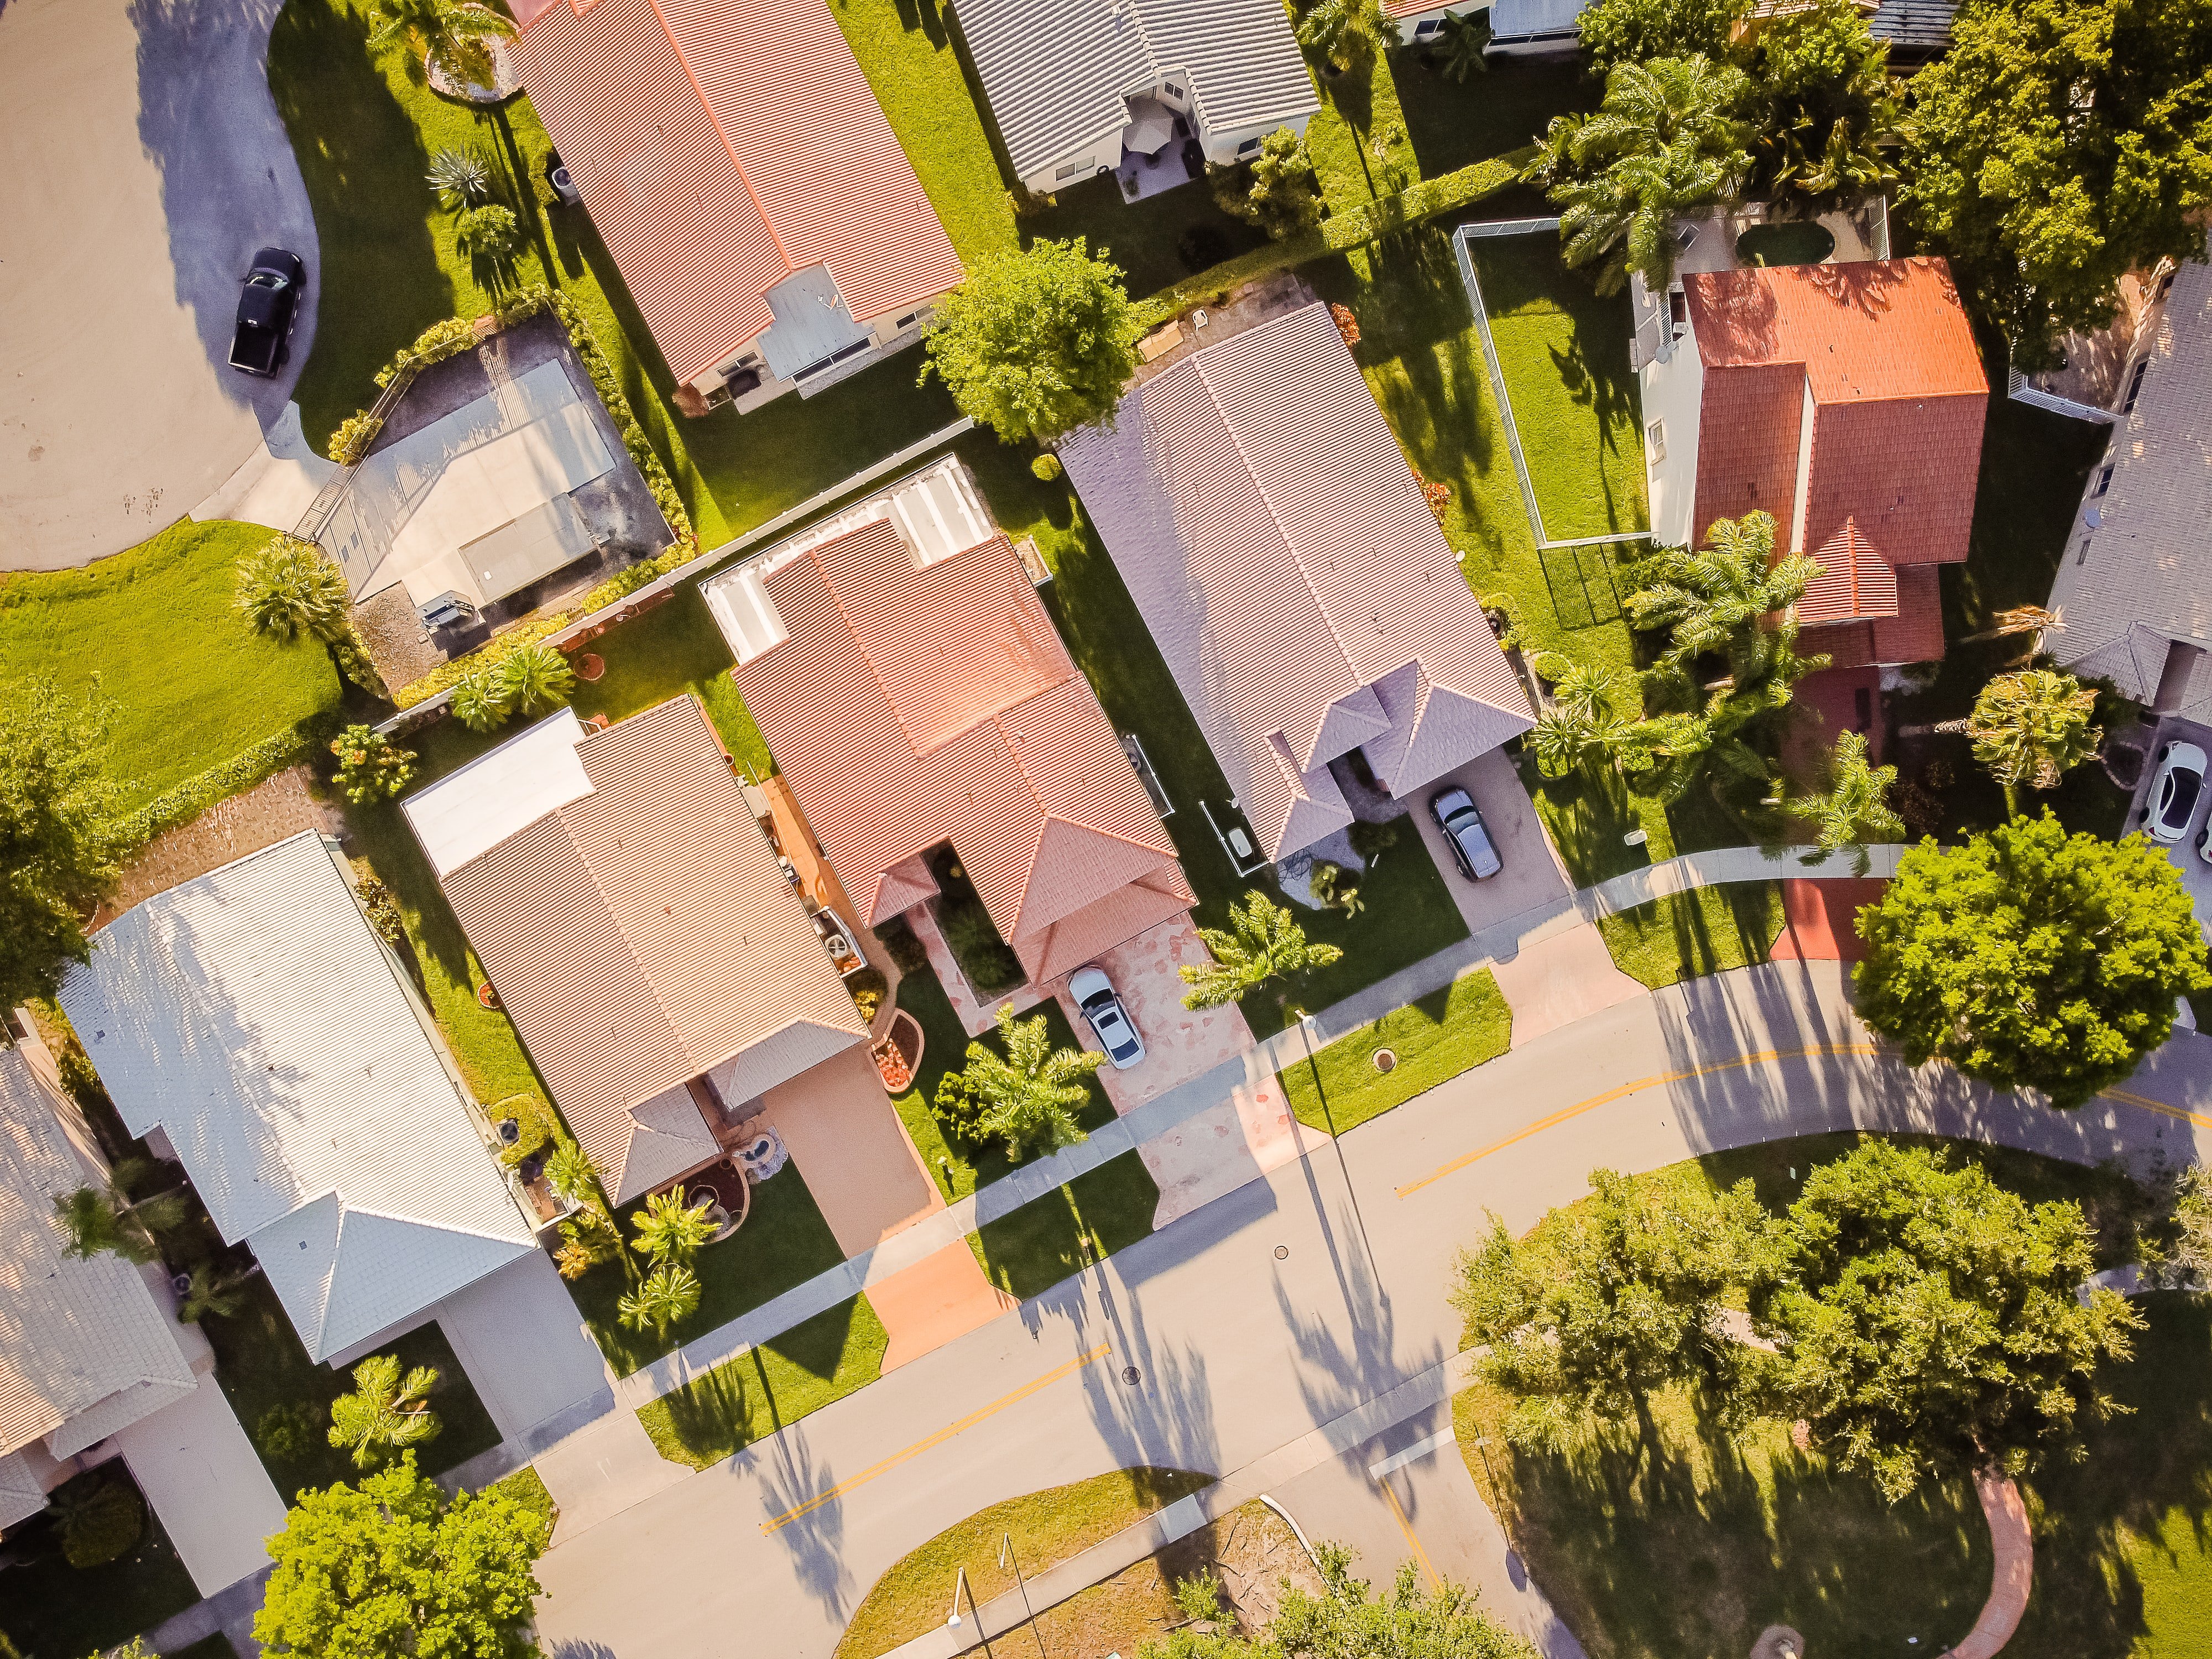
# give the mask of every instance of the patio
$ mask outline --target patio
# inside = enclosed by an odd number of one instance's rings
[[[1174,118],[1172,136],[1152,155],[1129,149],[1113,172],[1124,202],[1134,204],[1204,179],[1205,168],[1202,149],[1190,135],[1187,123],[1179,115]]]

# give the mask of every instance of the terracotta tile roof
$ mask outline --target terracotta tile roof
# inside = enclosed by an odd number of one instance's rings
[[[574,748],[592,787],[446,875],[442,883],[481,961],[567,1121],[620,1203],[717,1156],[714,1138],[684,1085],[708,1075],[732,1106],[864,1038],[866,1030],[782,873],[698,704],[687,695],[580,738]],[[409,800],[410,819],[427,797],[474,787],[465,768]]]
[[[877,518],[787,558],[765,557],[763,584],[787,637],[733,670],[740,691],[823,849],[870,926],[890,919],[938,890],[919,854],[949,841],[1000,932],[1038,983],[1181,911],[1194,902],[1170,838],[1087,682],[1075,669],[1005,536],[917,568],[913,550],[888,518]]]
[[[522,80],[677,380],[687,382],[721,362],[772,323],[766,292],[792,273],[825,264],[854,319],[862,321],[936,296],[960,282],[963,270],[939,220],[824,0],[522,0],[514,54]]]
[[[1804,625],[1895,613],[1898,608],[1899,575],[1858,532],[1855,522],[1849,520],[1831,538],[1811,550],[1822,571],[1810,582],[1798,608],[1799,619]]]
[[[1820,406],[1815,421],[1804,538],[1807,547],[1819,547],[1850,520],[1893,567],[1954,562],[1964,560],[1969,549],[1987,399],[1985,392],[1961,396]]]
[[[1915,258],[1692,273],[1683,282],[1700,356],[1707,368],[1780,364],[1799,364],[1810,379],[1817,404],[1986,394],[1988,382],[1945,260]]]
[[[1113,427],[1085,428],[1062,446],[1062,460],[1268,856],[1284,857],[1349,822],[1352,815],[1325,763],[1358,746],[1386,786],[1403,794],[1529,726],[1528,705],[1393,435],[1323,305],[1313,305],[1203,349],[1144,383],[1124,399]]]
[[[1807,620],[1797,645],[1802,654],[1829,653],[1833,669],[1857,668],[1878,664],[1898,665],[1939,659],[1945,653],[1938,567],[1923,566],[1896,572],[1898,614],[1825,623]]]
[[[1786,542],[1790,532],[1804,399],[1804,374],[1795,363],[1751,366],[1706,371],[1700,409],[1693,532],[1701,543],[1715,520],[1737,518],[1762,507],[1777,517],[1778,542]]]

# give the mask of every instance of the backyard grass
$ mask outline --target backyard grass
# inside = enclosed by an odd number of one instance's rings
[[[301,722],[337,708],[341,687],[325,651],[317,644],[278,645],[252,635],[233,607],[237,560],[268,538],[269,531],[252,525],[182,520],[137,547],[78,569],[0,576],[0,682],[44,676],[71,695],[82,695],[97,677],[101,695],[116,705],[108,766],[134,807]]]
[[[955,1577],[963,1565],[979,1605],[1015,1587],[1014,1578],[998,1566],[1002,1539],[1010,1534],[1023,1575],[1032,1577],[1187,1495],[1212,1485],[1213,1477],[1177,1470],[1140,1467],[1113,1472],[992,1505],[935,1536],[891,1566],[862,1599],[836,1650],[836,1659],[871,1659],[942,1626]]]
[[[1493,60],[1488,73],[1474,73],[1457,83],[1430,64],[1424,52],[1407,51],[1394,54],[1392,60],[1397,96],[1423,177],[1436,178],[1477,161],[1504,155],[1536,140],[1555,114],[1595,109],[1603,90],[1595,78],[1586,76],[1579,63]],[[1539,204],[1529,208],[1531,216],[1553,211]],[[1516,216],[1486,207],[1485,217]]]
[[[1223,261],[1266,244],[1266,232],[1224,213],[1215,202],[1209,180],[1200,179],[1133,204],[1123,200],[1117,179],[1108,173],[1056,191],[1055,203],[1022,221],[1024,246],[1040,239],[1086,238],[1091,252],[1108,256],[1123,270],[1125,285],[1132,299],[1140,299]]]
[[[1510,1045],[1511,1013],[1489,969],[1457,978],[1443,990],[1431,994],[1326,1045],[1311,1058],[1292,1060],[1279,1075],[1287,1097],[1300,1121],[1316,1129],[1343,1133],[1448,1079],[1504,1054]],[[1387,1073],[1375,1068],[1374,1055],[1386,1048],[1395,1054],[1397,1064]]]
[[[585,648],[601,656],[606,666],[602,678],[595,683],[578,682],[572,704],[580,719],[601,713],[616,721],[688,691],[698,698],[729,752],[756,778],[766,776],[775,769],[766,744],[730,677],[733,656],[695,582],[678,586],[665,602],[611,630]]]
[[[789,1164],[775,1176],[753,1186],[748,1218],[731,1237],[700,1250],[692,1265],[703,1290],[696,1313],[665,1334],[632,1331],[620,1323],[617,1304],[631,1286],[622,1263],[603,1263],[568,1285],[588,1328],[617,1375],[625,1376],[842,1262],[844,1255],[795,1164]],[[632,1237],[631,1218],[644,1207],[642,1198],[615,1212],[625,1240]]]
[[[1767,961],[1785,919],[1778,882],[1734,883],[1672,895],[1600,919],[1598,926],[1614,962],[1622,971],[1655,990],[1683,980]]]
[[[637,1410],[638,1418],[662,1458],[702,1470],[877,1379],[887,1345],[887,1334],[865,1296],[857,1296],[805,1322]]]
[[[1421,173],[1401,110],[1389,54],[1377,53],[1340,77],[1316,76],[1322,105],[1310,122],[1304,137],[1324,198],[1335,213],[1349,211],[1418,181]]]
[[[82,1659],[128,1641],[199,1600],[193,1581],[150,1504],[147,1504],[144,1531],[137,1543],[114,1560],[87,1570],[72,1567],[63,1556],[56,1517],[51,1509],[9,1529],[6,1547],[11,1564],[0,1571],[0,1634],[23,1659]],[[130,1479],[120,1462],[74,1479],[94,1482]]]
[[[1091,1262],[1113,1255],[1150,1236],[1160,1193],[1138,1153],[1132,1149],[1003,1217],[983,1223],[969,1242],[987,1279],[1020,1301],[1039,1295],[1080,1271]]]

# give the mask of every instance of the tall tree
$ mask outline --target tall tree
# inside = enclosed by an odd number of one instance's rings
[[[1893,140],[1900,113],[1887,71],[1886,44],[1875,38],[1856,0],[1814,0],[1814,3],[1765,18],[1750,46],[1739,52],[1747,76],[1741,113],[1753,130],[1757,186],[1764,191],[1792,192],[1823,204],[1868,193],[1894,181],[1896,174],[1881,146]]]
[[[532,1568],[550,1539],[550,1519],[497,1486],[452,1498],[417,1472],[411,1451],[397,1465],[349,1486],[302,1492],[283,1530],[266,1541],[274,1563],[254,1624],[253,1637],[268,1652],[307,1659],[514,1659],[537,1650],[524,1630],[541,1589]]]
[[[1788,615],[1822,567],[1802,553],[1774,560],[1775,520],[1765,512],[1754,512],[1737,520],[1717,520],[1708,528],[1705,549],[1668,548],[1630,567],[1632,591],[1623,603],[1632,626],[1640,630],[1667,629],[1669,636],[1661,660],[1671,667],[1686,671],[1700,657],[1722,655],[1734,684],[1747,690],[1769,678],[1779,645],[1794,637],[1795,628]]]
[[[65,963],[85,961],[89,951],[83,928],[98,902],[112,892],[119,874],[118,789],[104,768],[114,710],[96,690],[82,700],[64,696],[51,679],[37,678],[0,686],[0,1007],[55,994]]]
[[[577,681],[572,667],[561,652],[542,640],[520,646],[501,657],[495,669],[498,699],[509,708],[532,714],[565,703],[573,696]]]
[[[2087,835],[2069,836],[2047,809],[2039,818],[2018,817],[1955,848],[1925,842],[1906,854],[1879,902],[1860,910],[1857,926],[1869,953],[1854,972],[1860,1013],[1870,1027],[1899,1044],[1912,1066],[1939,1057],[1997,1088],[2033,1087],[2069,1108],[2124,1079],[2172,1030],[2177,997],[2212,988],[2203,933],[2175,867],[2140,835],[2116,843]]]
[[[1815,1444],[1848,1469],[1865,1469],[1893,1503],[1922,1481],[1994,1466],[2017,1476],[2075,1441],[2079,1420],[2109,1410],[2097,1381],[2105,1363],[2128,1358],[2139,1317],[2111,1290],[2076,1291],[2094,1269],[2094,1237],[2075,1202],[2028,1203],[1993,1182],[1980,1164],[1950,1167],[1942,1154],[1875,1139],[1814,1170],[1789,1213],[1776,1279],[1752,1291],[1754,1328],[1777,1343],[1776,1352],[1751,1360],[1771,1407],[1808,1423]]]
[[[2037,669],[1996,675],[1983,686],[1965,729],[1972,739],[1974,755],[1990,771],[2003,790],[2008,814],[2018,814],[2018,787],[2055,788],[2065,773],[2094,754],[2103,731],[2091,723],[2097,692],[2066,674]]]
[[[1190,988],[1182,998],[1186,1008],[1202,1009],[1235,1000],[1271,980],[1291,976],[1340,960],[1343,952],[1336,945],[1310,941],[1301,924],[1286,907],[1275,904],[1260,890],[1253,890],[1230,909],[1231,931],[1203,927],[1199,931],[1213,959],[1204,964],[1185,964],[1178,969],[1179,976]]]
[[[355,627],[349,586],[342,572],[315,542],[281,532],[240,559],[234,604],[253,632],[283,644],[310,637],[324,644],[338,672],[373,696],[387,701],[389,694]]]
[[[1978,309],[2009,337],[2023,368],[2052,362],[2061,331],[2103,327],[2115,313],[2119,277],[2168,257],[2179,261],[2204,257],[2203,210],[2212,206],[2212,6],[2204,0],[1989,0],[1959,9],[1948,52],[1911,79],[1901,206],[1926,241],[1945,254]]]
[[[1540,675],[1553,683],[1553,699],[1526,741],[1545,777],[1562,777],[1596,758],[1607,757],[1630,764],[1640,764],[1643,751],[1624,742],[1633,720],[1641,715],[1641,696],[1634,677],[1557,653],[1544,653],[1534,665]]]
[[[369,1470],[392,1454],[434,1439],[443,1425],[428,1402],[441,1377],[435,1367],[417,1366],[404,1373],[396,1353],[373,1356],[354,1368],[355,1390],[332,1401],[328,1439],[332,1446],[348,1450],[356,1469]]]
[[[1516,1445],[1556,1450],[1591,1416],[1638,1422],[1647,1448],[1654,1438],[1648,1395],[1671,1382],[1694,1381],[1720,1395],[1731,1388],[1741,1351],[1720,1323],[1723,1293],[1761,1273],[1769,1225],[1747,1180],[1717,1194],[1693,1172],[1630,1176],[1600,1169],[1591,1174],[1592,1198],[1550,1214],[1526,1240],[1516,1240],[1494,1216],[1482,1244],[1459,1257],[1453,1304],[1465,1320],[1468,1341],[1489,1346],[1479,1368],[1483,1378],[1518,1395],[1504,1431]]]
[[[680,1262],[660,1261],[617,1304],[621,1323],[635,1332],[652,1328],[664,1336],[671,1327],[691,1316],[697,1310],[703,1290],[692,1268]]]
[[[1238,1635],[1236,1620],[1222,1617],[1218,1582],[1205,1574],[1176,1583],[1174,1595],[1184,1620],[1168,1633],[1138,1648],[1138,1659],[1536,1659],[1536,1649],[1493,1620],[1479,1607],[1479,1592],[1445,1579],[1425,1589],[1412,1561],[1401,1564],[1391,1589],[1376,1598],[1366,1581],[1351,1577],[1349,1549],[1326,1539],[1314,1545],[1313,1556],[1323,1584],[1319,1595],[1288,1585],[1271,1624],[1255,1638]]]
[[[374,11],[368,45],[380,49],[404,42],[407,75],[419,86],[428,65],[452,82],[489,88],[495,83],[493,45],[516,33],[515,23],[501,12],[468,0],[380,0]]]
[[[1091,1098],[1086,1079],[1103,1064],[1104,1054],[1053,1046],[1046,1019],[1041,1014],[1024,1022],[1015,1019],[1011,1002],[998,1010],[998,1032],[1006,1051],[1003,1056],[980,1041],[969,1044],[961,1082],[974,1103],[974,1131],[980,1136],[1003,1141],[1011,1157],[1019,1159],[1035,1146],[1058,1147],[1085,1138],[1077,1116]]]
[[[1700,56],[1718,63],[1729,54],[1733,22],[1749,7],[1749,0],[1590,0],[1577,18],[1578,42],[1588,72],[1601,78],[1620,64]]]
[[[1294,32],[1298,44],[1325,74],[1343,74],[1366,62],[1397,38],[1395,27],[1380,0],[1307,0],[1299,8]]]
[[[64,1233],[67,1253],[82,1259],[109,1253],[136,1264],[149,1264],[159,1258],[159,1237],[183,1224],[188,1214],[181,1187],[168,1188],[134,1201],[129,1191],[159,1177],[157,1167],[150,1158],[131,1158],[121,1160],[100,1186],[86,1185],[54,1200],[54,1215]]]
[[[1322,204],[1317,179],[1303,137],[1283,127],[1264,137],[1260,149],[1249,166],[1216,169],[1215,203],[1234,216],[1264,228],[1271,240],[1282,240],[1313,228],[1320,221]]]
[[[941,376],[963,414],[994,428],[1003,441],[1052,444],[1074,429],[1110,416],[1136,367],[1135,344],[1142,331],[1132,313],[1120,269],[1088,251],[1086,238],[1069,241],[1038,240],[1025,250],[988,254],[971,269],[968,280],[939,301],[921,377]]]
[[[633,1217],[634,1249],[657,1263],[690,1264],[718,1229],[707,1210],[688,1202],[684,1188],[679,1184],[671,1191],[648,1195],[643,1212]]]
[[[1867,739],[1861,732],[1848,731],[1839,733],[1831,759],[1826,787],[1789,802],[1790,812],[1816,825],[1818,856],[1824,857],[1848,846],[1856,848],[1856,872],[1863,877],[1870,867],[1869,842],[1897,840],[1906,834],[1903,820],[1888,806],[1887,793],[1895,782],[1898,770],[1893,766],[1874,767],[1869,761]]]

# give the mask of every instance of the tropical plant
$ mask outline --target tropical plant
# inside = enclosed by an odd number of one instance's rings
[[[1525,741],[1545,777],[1563,777],[1595,757],[1607,757],[1629,766],[1645,764],[1642,750],[1626,741],[1633,719],[1642,714],[1635,678],[1586,661],[1548,652],[1537,659],[1534,666],[1553,687],[1552,700]]]
[[[681,1183],[668,1191],[648,1195],[643,1212],[631,1218],[635,1238],[631,1248],[659,1264],[689,1264],[712,1237],[717,1227],[705,1207],[691,1205]]]
[[[388,698],[388,693],[354,625],[349,590],[343,574],[318,544],[311,540],[281,532],[240,559],[234,605],[255,633],[288,645],[309,637],[324,644],[339,672],[376,697]]]
[[[513,716],[514,707],[501,663],[477,658],[454,684],[448,710],[471,731],[481,733],[495,730]]]
[[[1289,908],[1275,903],[1259,890],[1252,890],[1230,910],[1231,930],[1200,928],[1200,936],[1212,955],[1210,963],[1181,965],[1177,974],[1189,988],[1182,999],[1187,1009],[1203,1009],[1235,1000],[1268,981],[1339,962],[1343,953],[1336,945],[1311,942]]]
[[[1733,24],[1749,6],[1749,0],[1589,0],[1577,18],[1578,44],[1587,72],[1601,79],[1620,64],[1701,56],[1718,63],[1729,52]]]
[[[189,1214],[181,1188],[170,1188],[133,1201],[129,1190],[157,1176],[157,1166],[148,1158],[127,1158],[118,1162],[106,1179],[98,1186],[84,1185],[53,1200],[54,1214],[64,1235],[66,1253],[84,1260],[111,1253],[135,1264],[150,1263],[159,1257],[158,1237],[183,1225]]]
[[[1301,9],[1293,30],[1298,45],[1327,73],[1341,75],[1365,63],[1397,38],[1395,27],[1380,0],[1310,0]]]
[[[129,1480],[101,1471],[71,1480],[57,1490],[52,1498],[64,1559],[74,1568],[85,1571],[116,1560],[138,1541],[144,1531],[145,1509],[143,1498]]]
[[[499,11],[466,0],[378,0],[367,43],[374,50],[404,43],[406,74],[416,85],[423,83],[426,66],[434,68],[444,79],[463,85],[490,88],[497,79],[492,46],[515,34],[515,23]]]
[[[412,780],[414,753],[398,748],[374,728],[359,724],[348,726],[330,745],[338,760],[336,781],[349,799],[360,805],[394,797]]]
[[[1883,153],[1899,116],[1887,67],[1887,46],[1875,37],[1855,0],[1817,0],[1765,18],[1745,55],[1748,82],[1742,111],[1752,131],[1758,185],[1764,190],[1791,191],[1822,202],[1863,195],[1893,183],[1898,174]]]
[[[1738,689],[1751,689],[1771,678],[1784,650],[1794,641],[1796,625],[1786,617],[1822,567],[1807,555],[1795,555],[1773,561],[1775,520],[1762,511],[1712,523],[1704,550],[1668,549],[1629,567],[1632,590],[1623,603],[1632,628],[1669,630],[1662,663],[1685,677],[1698,658],[1717,653],[1725,659],[1729,678]],[[1768,617],[1785,618],[1771,625]]]
[[[1430,58],[1442,74],[1455,82],[1464,82],[1471,74],[1487,73],[1490,64],[1486,49],[1492,35],[1487,8],[1471,13],[1447,12],[1430,45]]]
[[[545,1160],[543,1176],[553,1191],[575,1208],[559,1225],[562,1244],[556,1255],[556,1266],[563,1279],[575,1280],[599,1263],[620,1260],[628,1272],[631,1265],[618,1228],[607,1206],[593,1163],[576,1142],[562,1138]]]
[[[1847,846],[1856,848],[1856,872],[1863,877],[1870,867],[1869,842],[1900,840],[1906,833],[1904,822],[1887,805],[1887,792],[1896,782],[1897,770],[1893,766],[1874,767],[1869,761],[1867,738],[1856,731],[1840,732],[1833,750],[1827,787],[1789,802],[1790,812],[1818,826],[1817,852],[1803,860],[1810,865]]]
[[[510,260],[520,240],[520,227],[513,210],[497,203],[467,207],[457,218],[455,230],[457,245],[464,251],[495,266]]]
[[[1222,210],[1245,222],[1262,227],[1272,240],[1280,240],[1309,230],[1320,222],[1322,204],[1317,179],[1303,137],[1284,127],[1265,136],[1257,154],[1248,165],[1215,169],[1214,196]]]
[[[565,656],[544,641],[532,641],[509,652],[499,659],[495,669],[499,696],[510,708],[530,714],[565,703],[573,696],[576,684],[574,672]]]
[[[618,1299],[617,1310],[621,1323],[629,1329],[641,1332],[649,1328],[664,1337],[670,1328],[691,1316],[697,1310],[702,1296],[702,1285],[690,1267],[677,1262],[664,1262],[654,1267],[634,1291]]]
[[[355,1390],[332,1401],[328,1439],[331,1446],[348,1450],[356,1468],[370,1469],[390,1455],[434,1439],[441,1431],[441,1420],[428,1403],[441,1378],[434,1367],[417,1366],[403,1374],[396,1354],[373,1356],[353,1368]]]
[[[2058,1107],[2075,1107],[2122,1080],[2172,1033],[2178,998],[2212,988],[2203,935],[2175,866],[2139,834],[2116,843],[2087,834],[2070,836],[2048,809],[2039,818],[2016,817],[1954,848],[1927,842],[1908,851],[1878,901],[1859,910],[1856,927],[1869,950],[1854,973],[1858,1011],[1868,1025],[1897,1043],[1912,1066],[1938,1057],[1997,1089],[2035,1088]]]
[[[1983,685],[1965,729],[1972,740],[1974,757],[1989,769],[2003,791],[2008,815],[2018,814],[2017,790],[2023,785],[2045,791],[2057,787],[2065,772],[2094,756],[2103,735],[2101,728],[2090,723],[2098,693],[2066,673],[2036,669],[1997,675]]]
[[[2212,1284],[2212,1170],[2203,1164],[2192,1164],[2181,1172],[2176,1182],[2172,1218],[2175,1237],[2166,1252],[2165,1274],[2170,1282],[2202,1288]]]
[[[1041,482],[1048,483],[1058,482],[1064,475],[1063,465],[1056,455],[1048,452],[1034,458],[1030,465],[1031,475]]]
[[[49,678],[0,684],[0,1007],[56,994],[65,963],[86,961],[90,949],[83,929],[100,902],[115,891],[124,846],[119,788],[106,769],[115,706],[100,695],[96,677],[91,692],[82,699],[64,696]]]
[[[1003,1141],[1011,1158],[1019,1161],[1039,1144],[1055,1148],[1085,1138],[1077,1118],[1091,1097],[1086,1080],[1103,1064],[1103,1054],[1072,1048],[1054,1048],[1044,1016],[1018,1022],[1008,1002],[998,1012],[998,1034],[1006,1052],[1003,1057],[980,1041],[969,1043],[961,1079],[973,1109],[974,1136]]]
[[[1357,885],[1344,885],[1346,872],[1341,866],[1333,862],[1318,861],[1312,866],[1310,877],[1310,887],[1315,899],[1323,908],[1342,910],[1347,916],[1355,916],[1362,913],[1365,908]]]
[[[1257,1637],[1244,1637],[1236,1619],[1223,1616],[1217,1580],[1204,1574],[1176,1583],[1173,1594],[1182,1619],[1163,1637],[1146,1640],[1138,1650],[1138,1659],[1537,1659],[1537,1649],[1480,1610],[1476,1592],[1445,1578],[1425,1589],[1413,1562],[1402,1563],[1390,1589],[1377,1598],[1367,1581],[1350,1577],[1351,1552],[1339,1542],[1316,1540],[1311,1553],[1322,1583],[1318,1596],[1286,1583],[1273,1620]]]
[[[235,1316],[246,1304],[245,1288],[250,1274],[204,1261],[190,1268],[187,1287],[177,1313],[180,1322],[196,1324],[210,1316],[226,1318]]]
[[[491,191],[491,172],[482,153],[472,145],[462,148],[443,147],[434,159],[427,178],[448,207],[458,210],[485,203]]]

